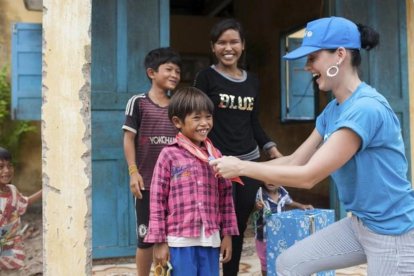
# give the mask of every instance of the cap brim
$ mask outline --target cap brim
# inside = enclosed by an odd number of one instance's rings
[[[283,56],[283,59],[290,60],[298,59],[308,55],[321,49],[322,48],[310,46],[302,46],[294,50]]]

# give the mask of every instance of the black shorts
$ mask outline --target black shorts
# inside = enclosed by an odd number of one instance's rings
[[[144,239],[147,234],[148,230],[149,218],[149,204],[150,192],[146,190],[143,191],[141,190],[142,195],[142,199],[140,199],[134,198],[135,202],[136,216],[136,223],[137,243],[137,247],[142,249],[149,248],[153,246],[153,243],[146,243],[145,244]]]

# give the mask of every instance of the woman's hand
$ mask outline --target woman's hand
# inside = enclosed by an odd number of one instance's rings
[[[209,163],[213,168],[216,173],[225,178],[232,178],[241,175],[239,167],[243,161],[235,157],[231,156],[225,156],[220,158],[212,160]]]

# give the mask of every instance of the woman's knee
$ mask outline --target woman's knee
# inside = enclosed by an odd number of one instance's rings
[[[312,273],[306,273],[309,271],[308,262],[298,256],[298,252],[289,248],[276,258],[276,270],[278,276],[298,276],[309,275]]]
[[[276,260],[276,267],[277,275],[281,276],[285,276],[294,275],[291,269],[293,266],[292,260],[289,253],[285,251],[285,252],[278,256]]]

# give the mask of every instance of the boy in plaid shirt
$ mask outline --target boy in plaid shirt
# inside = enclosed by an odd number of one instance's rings
[[[161,152],[154,170],[150,196],[150,220],[146,242],[154,243],[154,262],[164,265],[169,259],[173,267],[173,275],[219,275],[219,263],[221,253],[223,264],[231,259],[231,235],[239,235],[232,197],[232,185],[230,181],[216,175],[213,169],[209,166],[208,161],[221,156],[220,152],[213,146],[207,136],[213,125],[212,113],[214,108],[212,102],[203,92],[193,87],[180,89],[172,98],[168,110],[168,116],[179,132],[174,143],[164,148]]]

